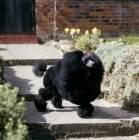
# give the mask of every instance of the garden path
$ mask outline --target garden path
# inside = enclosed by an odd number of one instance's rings
[[[25,106],[27,109],[25,116],[26,122],[29,128],[30,134],[33,140],[51,140],[53,136],[59,138],[66,139],[71,138],[68,140],[77,140],[76,137],[80,137],[80,138],[85,140],[84,137],[88,137],[87,140],[105,140],[103,137],[110,137],[106,140],[112,140],[118,139],[125,140],[134,140],[139,138],[131,135],[136,135],[139,131],[139,114],[122,110],[119,105],[115,104],[111,104],[101,99],[96,101],[92,102],[95,108],[93,115],[89,118],[83,119],[78,117],[76,111],[77,106],[68,102],[64,100],[63,103],[64,109],[54,109],[50,102],[48,102],[48,112],[38,112],[34,106],[32,101],[34,100],[38,92],[38,88],[42,87],[42,78],[38,78],[33,75],[32,70],[32,64],[38,59],[42,59],[46,60],[49,65],[53,65],[57,60],[62,58],[62,52],[51,46],[42,45],[34,44],[23,44],[21,45],[0,45],[0,55],[4,58],[6,65],[4,69],[4,76],[7,82],[10,82],[13,87],[15,86],[19,88],[19,95],[26,98]],[[100,137],[102,138],[92,138],[94,137]],[[123,137],[117,137],[121,135]]]

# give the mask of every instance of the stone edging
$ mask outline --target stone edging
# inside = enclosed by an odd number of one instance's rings
[[[52,138],[73,138],[94,137],[105,137],[124,136],[129,136],[136,135],[139,131],[139,120],[120,120],[116,123],[109,122],[103,123],[99,122],[101,123],[83,124],[56,124],[38,123],[27,123],[31,137],[34,137],[34,132],[35,134],[35,138],[43,139]],[[40,132],[40,128],[41,130],[41,135]]]

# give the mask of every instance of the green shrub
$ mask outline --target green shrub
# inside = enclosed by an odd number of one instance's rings
[[[95,50],[97,47],[99,43],[99,38],[101,34],[101,31],[99,29],[95,28],[93,28],[90,34],[88,30],[85,32],[86,33],[82,35],[77,38],[75,42],[75,48],[83,51]]]
[[[119,55],[121,54],[117,54],[119,53],[124,49],[124,45],[122,43],[110,42],[112,43],[108,43],[100,45],[96,51],[95,51],[100,57],[103,61],[105,68],[105,73],[103,83],[105,86],[109,86],[110,82],[110,79],[114,70],[114,67],[117,59],[118,59],[117,55],[121,56]]]
[[[90,40],[89,35],[88,35],[85,34],[81,36],[77,38],[76,42],[75,43],[75,48],[83,51],[89,50],[91,48],[91,44]]]
[[[17,98],[18,88],[10,89],[10,84],[6,84],[4,85],[0,85],[0,140],[27,140],[27,128],[25,124],[24,125],[23,115],[24,117],[25,108],[23,107],[24,105],[24,101],[23,97],[22,99]]]
[[[135,47],[127,45],[122,44],[124,43],[111,42],[99,46],[96,52],[99,55],[103,62],[105,67],[105,73],[103,82],[103,86],[105,86],[109,87],[109,94],[107,98],[108,101],[113,102],[117,102],[121,104],[123,108],[129,110],[133,110],[139,112],[139,58],[138,60],[139,52],[139,47]]]

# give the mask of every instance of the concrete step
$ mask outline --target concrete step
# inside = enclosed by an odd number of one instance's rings
[[[113,137],[99,138],[91,138],[93,137],[89,138],[74,138],[64,139],[67,140],[139,140],[138,136],[129,136],[127,137]],[[61,139],[56,139],[59,140],[63,140]]]
[[[35,61],[39,59],[43,59],[47,61],[47,64],[52,65],[58,60],[62,58],[63,53],[59,50],[53,47],[54,46],[50,46],[35,44],[15,44],[11,45],[0,45],[0,56],[2,56],[5,61],[5,65],[15,66],[16,65],[32,65],[34,62]]]
[[[48,103],[46,112],[39,112],[34,106],[33,102],[26,102],[25,107],[26,105],[27,111],[25,116],[26,122],[29,128],[30,136],[35,140],[43,140],[53,138],[58,139],[79,138],[99,138],[110,137],[127,136],[131,136],[136,135],[139,131],[139,114],[134,113],[123,110],[121,110],[120,106],[116,104],[111,104],[101,99],[102,100],[95,100],[92,104],[94,107],[94,112],[91,117],[83,119],[78,117],[77,112],[76,113],[77,106],[67,101],[63,100],[63,104],[64,108],[62,109],[57,109],[53,107],[50,101]]]
[[[38,93],[38,89],[43,86],[42,78],[39,78],[34,75],[32,71],[32,66],[23,66],[19,65],[17,66],[5,66],[4,69],[4,76],[6,80],[6,82],[7,82],[11,83],[12,87],[18,87],[19,89],[19,96],[24,96],[27,101],[33,101],[36,97]]]

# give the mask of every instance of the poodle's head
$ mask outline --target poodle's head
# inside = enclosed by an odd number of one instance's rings
[[[81,59],[83,65],[88,68],[91,68],[95,66],[95,62],[93,61],[92,56],[91,54],[84,54]]]

